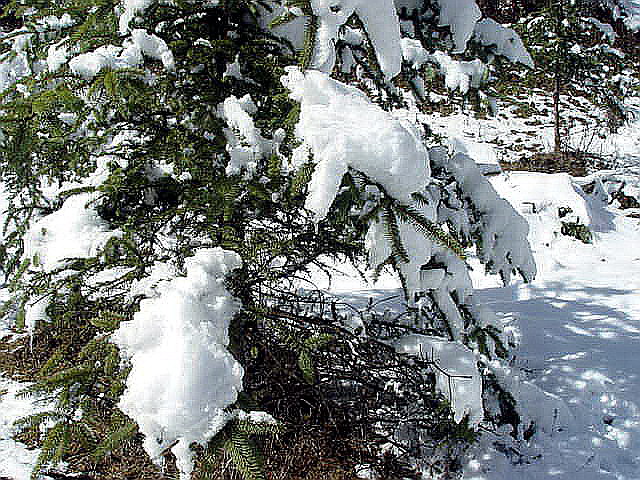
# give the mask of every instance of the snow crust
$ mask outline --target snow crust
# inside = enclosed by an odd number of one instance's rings
[[[451,342],[439,337],[415,334],[403,337],[397,340],[394,346],[399,353],[410,354],[435,364],[436,388],[449,401],[454,414],[454,420],[459,423],[467,415],[469,420],[469,425],[476,426],[484,419],[484,413],[482,399],[482,380],[477,367],[477,362],[475,353],[459,342]]]
[[[161,462],[161,453],[170,447],[176,457],[182,480],[188,479],[193,468],[192,453],[188,446],[193,442],[204,443],[221,430],[231,417],[224,409],[234,402],[242,386],[243,369],[227,349],[229,342],[228,326],[240,307],[240,302],[229,293],[224,284],[225,276],[241,266],[241,259],[236,253],[217,248],[201,250],[185,261],[186,276],[157,284],[157,296],[142,300],[139,311],[131,322],[125,323],[112,335],[112,339],[131,362],[132,368],[127,380],[127,387],[118,405],[120,409],[136,421],[145,437],[144,448],[154,461]]]

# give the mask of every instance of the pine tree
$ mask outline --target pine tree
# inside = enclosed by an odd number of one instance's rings
[[[517,272],[528,281],[535,273],[524,220],[498,196],[469,157],[453,156],[421,133],[427,126],[406,116],[420,100],[418,92],[400,80],[417,75],[402,54],[399,21],[392,1],[330,5],[320,1],[221,0],[165,3],[68,0],[63,2],[11,2],[6,12],[24,20],[24,27],[5,36],[0,66],[6,74],[2,93],[0,171],[10,202],[0,260],[13,294],[3,311],[22,329],[56,347],[41,354],[46,363],[28,393],[46,393],[55,400],[55,410],[25,423],[31,429],[46,421],[39,469],[62,460],[90,458],[94,466],[126,441],[141,442],[155,463],[172,454],[184,479],[197,463],[206,476],[222,449],[245,478],[264,478],[253,437],[263,432],[245,417],[290,425],[334,425],[341,435],[360,435],[370,462],[381,469],[390,462],[379,445],[394,443],[396,464],[418,469],[439,464],[442,475],[448,475],[481,421],[513,425],[513,437],[523,437],[513,399],[493,369],[510,355],[510,343],[497,322],[474,302],[464,257],[473,247],[488,269],[507,281]],[[390,267],[402,281],[407,311],[395,319],[371,307],[351,311],[320,292],[300,290],[299,279],[338,260],[377,272]],[[415,16],[416,30],[403,34],[426,52],[438,16]],[[379,131],[397,138],[380,138],[380,149],[342,118],[361,119],[364,111]],[[469,38],[460,34],[480,17],[449,17],[448,43],[462,48]],[[175,363],[143,371],[141,358],[151,352]],[[473,400],[454,398],[456,382],[474,382]],[[174,397],[199,407],[175,412],[161,401]],[[445,362],[465,361],[469,372],[457,376],[449,374]],[[217,397],[215,401],[196,395],[200,390]],[[107,432],[95,426],[107,417]],[[416,1],[416,10],[426,14],[425,4]],[[452,6],[440,1],[440,15]]]
[[[553,93],[554,142],[553,151],[564,157],[570,149],[566,142],[567,121],[562,111],[561,97],[565,95],[582,96],[597,105],[602,105],[607,113],[602,127],[613,131],[625,121],[624,99],[628,93],[627,84],[632,83],[635,69],[633,57],[615,48],[617,35],[613,27],[603,16],[606,11],[598,2],[586,1],[569,2],[562,0],[551,0],[539,10],[520,20],[519,27],[525,41],[531,48],[537,68],[530,73],[530,79],[537,85]]]

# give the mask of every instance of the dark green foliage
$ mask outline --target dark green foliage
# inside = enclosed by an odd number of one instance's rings
[[[578,222],[561,221],[561,234],[575,238],[579,240],[584,243],[588,244],[592,243],[592,234],[588,226],[585,225]]]
[[[220,467],[220,457],[230,460],[232,468],[245,480],[266,480],[266,474],[264,466],[264,462],[258,440],[276,436],[283,431],[282,426],[276,423],[262,422],[256,422],[249,419],[233,419],[224,428],[209,444],[204,452],[200,454],[201,469],[204,473],[202,479],[215,477],[208,477],[206,472],[210,472]]]
[[[477,436],[465,421],[456,425],[446,398],[436,392],[432,365],[399,354],[388,344],[407,332],[453,339],[446,317],[431,300],[395,319],[353,307],[352,315],[360,317],[361,326],[354,330],[346,313],[320,293],[300,291],[298,282],[313,268],[327,269],[328,260],[364,264],[364,237],[372,222],[382,222],[393,252],[384,264],[398,268],[411,260],[401,236],[401,225],[411,225],[427,239],[462,259],[473,239],[463,238],[449,226],[432,222],[420,210],[426,200],[417,195],[412,206],[399,202],[359,171],[348,171],[327,218],[318,223],[304,207],[307,186],[314,172],[313,158],[294,171],[290,156],[299,143],[294,131],[301,110],[280,83],[285,67],[296,62],[296,53],[289,43],[262,29],[256,20],[268,4],[262,1],[225,0],[206,8],[199,2],[154,3],[135,26],[154,32],[167,43],[177,61],[175,70],[165,71],[157,60],[147,57],[141,69],[104,69],[89,79],[73,75],[68,66],[23,79],[27,95],[16,86],[3,93],[0,126],[8,140],[0,146],[0,177],[9,190],[10,203],[5,240],[0,250],[0,267],[8,276],[13,296],[2,312],[15,317],[17,329],[25,328],[25,312],[36,298],[47,303],[48,322],[39,322],[32,333],[48,340],[43,365],[25,394],[38,394],[54,402],[52,411],[25,420],[22,427],[33,432],[46,424],[37,472],[48,465],[81,457],[92,465],[103,462],[140,436],[134,423],[116,409],[128,372],[109,336],[124,321],[132,321],[144,294],[129,298],[133,285],[148,276],[156,262],[166,262],[180,271],[186,259],[204,247],[221,247],[238,253],[244,265],[226,279],[228,289],[242,302],[242,310],[230,325],[230,349],[245,369],[245,394],[232,408],[263,410],[299,429],[309,425],[359,437],[373,462],[384,472],[379,444],[396,440],[395,433],[405,428],[420,431],[399,446],[404,457],[434,456],[453,466],[459,453]],[[32,5],[38,8],[26,23],[35,32],[30,60],[46,58],[46,47],[59,38],[82,53],[108,43],[121,43],[113,1],[11,2],[7,11],[20,16]],[[24,235],[39,217],[56,211],[72,196],[82,196],[104,227],[117,232],[90,258],[66,258],[51,270],[44,270],[39,258],[24,258]],[[248,422],[239,417],[229,423],[207,446],[193,446],[199,454],[199,475],[206,479],[227,459],[245,480],[265,478],[259,439],[281,432],[278,425]],[[230,136],[240,134],[227,124],[218,108],[227,98],[250,95],[257,109],[251,116],[263,139],[282,138],[277,149],[256,159],[255,172],[228,173]],[[363,24],[354,16],[348,25],[364,32],[365,44],[352,50],[363,77],[341,72],[384,108],[403,104],[400,87],[385,82]],[[488,356],[508,357],[497,330],[474,325],[477,319],[467,311],[468,335],[466,342]],[[308,0],[287,3],[300,8],[307,18],[306,41],[298,60],[305,69],[312,63],[318,25]],[[38,18],[70,12],[76,23],[57,32],[37,32]],[[424,41],[435,17],[425,9],[410,13]],[[225,75],[227,65],[237,62],[242,77]],[[382,430],[378,426],[379,411],[389,408]],[[46,183],[65,187],[53,195],[45,189]],[[273,21],[277,25],[293,19],[288,15]],[[406,466],[403,458],[383,461]],[[91,174],[101,168],[99,182]],[[434,460],[434,469],[448,470]]]
[[[36,478],[42,469],[50,465],[54,466],[73,453],[89,456],[97,461],[121,444],[123,440],[136,433],[137,428],[128,419],[123,427],[119,427],[104,438],[104,415],[113,408],[123,390],[127,372],[121,368],[118,350],[105,335],[100,333],[92,338],[96,327],[100,331],[112,331],[125,316],[110,312],[103,312],[95,319],[90,319],[88,324],[73,325],[41,333],[51,337],[59,345],[40,369],[35,382],[23,391],[22,395],[35,395],[52,403],[56,410],[33,415],[18,422],[21,429],[38,431],[44,425],[42,449],[32,478]],[[75,342],[70,341],[70,336],[76,338]]]

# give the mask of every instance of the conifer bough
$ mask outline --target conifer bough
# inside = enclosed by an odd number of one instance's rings
[[[434,24],[449,28],[450,35],[438,48],[463,51],[480,17],[474,0],[441,0],[431,8],[419,1],[399,2],[414,13],[420,34],[401,23],[392,0],[307,0],[279,2],[250,0],[65,2],[11,2],[6,10],[24,23],[22,28],[5,35],[0,59],[2,179],[10,202],[0,260],[13,296],[3,311],[36,338],[46,338],[59,349],[44,353],[46,363],[32,389],[55,398],[55,410],[26,424],[44,423],[43,447],[38,467],[84,456],[98,463],[141,433],[145,452],[158,464],[170,450],[183,480],[190,476],[196,466],[204,476],[223,450],[244,478],[265,478],[253,436],[285,434],[286,426],[342,418],[344,428],[362,432],[371,465],[382,465],[385,453],[414,471],[438,464],[447,476],[480,424],[512,423],[514,436],[522,435],[514,400],[501,381],[501,361],[509,358],[509,343],[498,321],[474,302],[464,251],[475,247],[486,268],[508,280],[516,270],[529,280],[535,273],[525,222],[493,189],[470,157],[450,154],[427,135],[420,114],[420,72],[411,61],[419,57],[473,87],[472,73],[420,43]],[[337,259],[376,273],[391,267],[402,281],[407,311],[395,319],[370,308],[355,310],[299,286],[312,267],[329,268]],[[109,431],[94,427],[110,412]],[[401,76],[414,84],[405,90]]]

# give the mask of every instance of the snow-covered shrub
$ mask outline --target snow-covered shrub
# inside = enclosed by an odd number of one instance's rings
[[[245,435],[235,451],[246,450],[249,432],[277,422],[327,424],[338,417],[350,433],[360,432],[373,467],[395,462],[449,476],[480,423],[511,423],[514,436],[521,435],[513,399],[491,372],[493,363],[509,357],[510,341],[498,322],[475,301],[464,257],[474,248],[489,270],[507,281],[517,271],[527,280],[535,274],[525,222],[493,189],[469,156],[451,156],[427,139],[419,113],[425,84],[402,82],[422,60],[434,62],[463,89],[480,81],[482,62],[454,60],[428,43],[433,26],[448,27],[449,50],[463,52],[481,15],[473,0],[441,0],[431,14],[421,2],[304,0],[281,3],[256,0],[224,0],[204,2],[107,1],[89,5],[72,0],[12,4],[9,10],[25,20],[23,29],[4,35],[0,173],[10,193],[8,234],[0,257],[14,295],[6,311],[35,338],[45,338],[53,347],[35,385],[57,399],[57,411],[26,423],[37,428],[42,419],[45,444],[39,466],[88,456],[96,465],[140,432],[146,452],[156,464],[172,453],[182,478],[189,478],[196,464],[204,466],[220,445]],[[387,267],[399,274],[405,294],[406,312],[396,321],[374,311],[344,313],[322,295],[300,290],[298,281],[313,266],[325,267],[328,258],[378,272]],[[416,13],[413,31],[398,15],[396,7]],[[481,42],[503,38],[484,24]],[[110,413],[114,421],[110,431],[95,427]],[[253,461],[244,471],[260,476],[260,467]],[[522,62],[524,53],[497,52]]]

